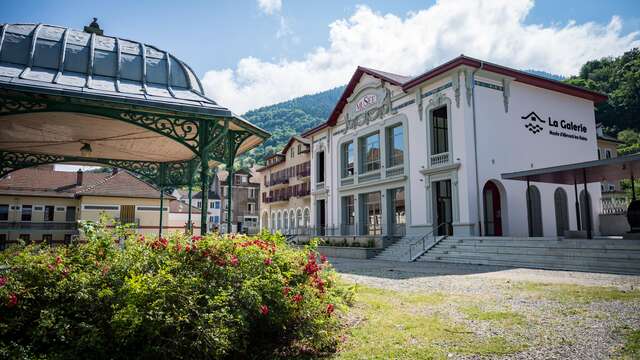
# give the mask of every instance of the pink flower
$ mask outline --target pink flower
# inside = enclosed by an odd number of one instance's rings
[[[272,264],[272,260],[271,258],[267,258],[264,260],[264,264],[268,266]]]
[[[230,264],[233,266],[237,266],[239,262],[239,261],[236,255],[232,255],[231,259],[230,260]]]
[[[260,308],[260,313],[265,316],[267,316],[269,313],[269,309],[267,305],[261,305]]]
[[[191,250],[191,246],[187,244],[185,247],[185,252],[190,252]]]
[[[62,260],[59,255],[58,257],[57,255],[56,260],[56,264],[61,264],[62,262]]]
[[[7,278],[5,277],[0,276],[0,287],[3,287],[7,282]]]
[[[11,293],[8,300],[7,307],[11,308],[18,304],[17,303],[18,301],[17,296],[15,293]]]
[[[289,287],[284,287],[283,290],[283,295],[286,296],[288,295],[291,290],[291,288]]]
[[[202,240],[202,236],[197,235],[193,235],[195,236],[191,236],[193,237],[191,238],[193,242],[197,242],[201,240]]]
[[[322,255],[320,258],[321,262],[324,263],[328,262],[328,258],[326,256]]]
[[[55,270],[55,266],[52,264],[48,264],[48,269],[51,271]]]
[[[179,242],[176,246],[176,251],[178,251],[178,252],[182,250],[182,246]]]
[[[301,302],[303,300],[303,296],[301,294],[297,294],[292,297],[292,300],[297,303]]]
[[[326,310],[327,314],[330,315],[334,312],[334,305],[332,304],[328,304]]]

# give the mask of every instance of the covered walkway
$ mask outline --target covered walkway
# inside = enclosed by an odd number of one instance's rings
[[[574,186],[575,200],[575,207],[578,230],[586,230],[586,235],[589,239],[593,237],[593,233],[591,217],[591,211],[586,211],[587,219],[581,219],[578,191],[578,187],[582,186],[586,194],[588,195],[587,183],[599,183],[605,180],[611,182],[630,179],[632,186],[632,201],[629,207],[630,225],[632,230],[640,228],[640,217],[634,222],[630,220],[634,216],[639,217],[633,210],[640,204],[636,199],[634,183],[636,175],[640,173],[640,153],[636,153],[619,157],[537,169],[502,174],[502,179],[525,181],[527,185],[527,191],[530,191],[530,182],[535,182],[570,185]],[[591,197],[586,196],[587,209],[591,208]],[[527,207],[531,209],[531,197],[527,196]],[[532,222],[529,220],[529,232],[531,233]]]

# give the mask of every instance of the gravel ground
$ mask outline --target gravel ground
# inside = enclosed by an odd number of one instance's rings
[[[596,286],[614,287],[624,291],[640,289],[640,276],[540,270],[440,263],[404,263],[383,261],[343,259],[334,258],[330,261],[345,280],[363,285],[405,292],[444,292],[450,300],[442,304],[433,306],[429,311],[443,314],[453,321],[463,323],[479,337],[501,336],[514,342],[524,343],[528,345],[524,351],[502,357],[490,356],[490,358],[521,359],[608,359],[615,355],[624,341],[620,328],[640,329],[640,300],[620,301],[596,301],[588,302],[558,301],[546,296],[533,296],[531,292],[521,290],[518,286],[525,282],[563,285]],[[503,327],[486,321],[473,321],[459,311],[461,306],[475,305],[486,311],[509,311],[524,316],[527,325]],[[451,354],[450,359],[474,359],[482,357]]]

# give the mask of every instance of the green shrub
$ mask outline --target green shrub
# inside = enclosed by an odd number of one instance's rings
[[[100,225],[85,224],[86,243],[62,247],[32,245],[11,247],[0,255],[0,291],[0,358],[42,358],[49,359],[90,358],[268,358],[307,354],[317,355],[335,350],[340,324],[334,310],[343,310],[351,297],[351,291],[336,284],[336,275],[324,257],[320,259],[312,246],[300,251],[286,245],[282,236],[263,233],[255,237],[210,235],[191,238],[175,233],[166,238],[147,239],[122,228],[111,231]],[[124,250],[113,240],[117,237],[124,237]]]

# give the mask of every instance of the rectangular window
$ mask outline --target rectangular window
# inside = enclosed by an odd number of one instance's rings
[[[378,170],[380,169],[380,140],[379,135],[380,134],[376,133],[360,139],[360,149],[359,153],[361,173],[365,173]]]
[[[7,221],[8,219],[9,205],[3,204],[1,205],[0,206],[0,221]]]
[[[50,222],[54,221],[54,211],[55,207],[54,206],[46,205],[48,206],[44,206],[44,221],[46,221]]]
[[[255,212],[255,203],[247,203],[247,209],[249,213],[251,213]]]
[[[354,147],[353,142],[349,142],[342,145],[341,153],[342,165],[342,177],[349,177],[354,175]]]
[[[31,221],[32,217],[32,205],[22,205],[21,220],[22,221]]]
[[[76,207],[74,206],[69,206],[66,208],[65,219],[68,222],[75,222],[76,220]]]
[[[215,202],[213,201],[209,204],[210,206],[209,207],[210,209],[214,209],[215,207]]]
[[[325,155],[324,151],[322,151],[317,153],[317,183],[323,183],[325,180],[325,161],[324,159]]]
[[[53,242],[52,235],[53,234],[43,234],[42,237],[42,242],[50,244]]]
[[[403,129],[402,125],[398,125],[387,129],[388,158],[388,167],[398,166],[403,165],[404,157],[404,140]]]
[[[249,191],[249,198],[256,198],[256,189],[254,188],[250,188]]]
[[[70,234],[65,234],[64,237],[64,242],[65,244],[69,244],[71,241],[72,235]]]
[[[346,196],[342,197],[342,234],[346,235],[350,235],[355,234],[355,227],[354,229],[355,222],[355,218],[354,195],[349,195],[351,196]]]
[[[447,107],[442,107],[437,109],[432,112],[432,155],[444,153],[448,152],[448,130]]]
[[[214,209],[219,209],[220,207],[220,201],[214,201]]]
[[[218,215],[214,215],[213,218],[213,224],[219,224],[220,220],[220,217]]]

